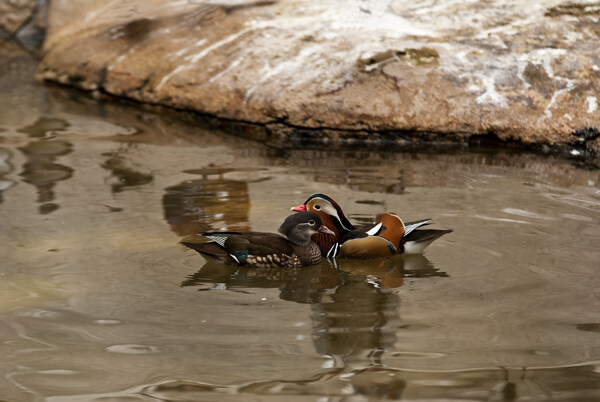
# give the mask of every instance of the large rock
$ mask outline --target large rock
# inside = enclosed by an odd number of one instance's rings
[[[587,143],[589,149],[599,150],[600,105],[600,2],[547,0],[472,0],[467,2],[422,0],[406,1],[359,0],[269,1],[190,1],[130,0],[112,2],[53,0],[50,7],[47,37],[38,77],[143,101],[202,112],[224,118],[267,124],[281,141],[290,130],[320,139],[371,138],[392,142],[419,141],[422,132],[426,139],[466,141],[470,136],[493,133],[503,140],[560,147],[573,142]]]

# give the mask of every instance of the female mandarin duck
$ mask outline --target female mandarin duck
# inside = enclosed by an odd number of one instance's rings
[[[397,215],[390,213],[381,213],[376,216],[375,224],[366,227],[356,228],[348,221],[339,205],[331,198],[323,194],[313,194],[301,205],[291,208],[295,211],[309,211],[317,213],[323,221],[334,233],[330,234],[316,233],[313,237],[313,241],[319,245],[323,256],[360,259],[388,257],[398,254],[420,254],[432,241],[453,230],[415,230],[419,227],[430,224],[431,219],[425,219],[405,224]]]
[[[213,241],[208,243],[193,243],[181,242],[186,246],[195,250],[208,259],[225,264],[264,268],[279,267],[291,267],[296,268],[319,263],[321,259],[321,252],[319,246],[311,240],[311,236],[318,233],[333,234],[323,223],[319,215],[312,212],[303,212],[292,215],[285,219],[278,231],[286,237],[274,233],[254,232],[219,232],[201,233],[206,237]]]

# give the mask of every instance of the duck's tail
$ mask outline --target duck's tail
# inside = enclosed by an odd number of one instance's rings
[[[181,242],[181,244],[198,252],[204,257],[209,260],[221,263],[233,265],[237,265],[240,263],[234,259],[225,249],[215,242],[203,243],[199,243]]]
[[[422,253],[425,248],[430,245],[433,241],[446,234],[452,232],[452,230],[445,230],[425,229],[423,230],[414,230],[407,235],[404,236],[400,246],[405,254],[418,254]]]
[[[414,230],[422,226],[425,226],[431,224],[431,219],[429,218],[427,219],[422,219],[417,221],[411,222],[404,222],[405,229],[404,232],[403,237],[406,237],[405,238],[411,234]]]

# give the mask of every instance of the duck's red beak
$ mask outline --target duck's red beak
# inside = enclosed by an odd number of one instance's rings
[[[294,211],[298,212],[305,211],[307,210],[306,205],[302,204],[295,207],[292,207],[291,210]]]

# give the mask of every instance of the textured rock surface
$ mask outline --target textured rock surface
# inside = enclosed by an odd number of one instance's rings
[[[41,46],[43,41],[45,28],[47,0],[0,0],[0,41],[11,39],[15,39],[19,44],[33,53],[37,52]]]
[[[12,34],[16,33],[33,15],[36,8],[37,2],[36,0],[0,0],[0,27],[9,33]]]
[[[464,141],[471,135],[493,133],[501,139],[537,144],[560,145],[579,141],[597,152],[600,115],[600,2],[546,0],[394,1],[366,0],[293,1],[231,1],[211,2],[130,0],[105,2],[54,0],[50,5],[47,37],[38,73],[41,78],[149,102],[212,114],[219,117],[268,124],[282,141],[290,128],[328,129],[306,133],[312,136],[369,139],[375,131],[387,133],[376,138],[398,142],[419,140],[420,134],[410,136],[408,132],[437,133],[431,138]]]

